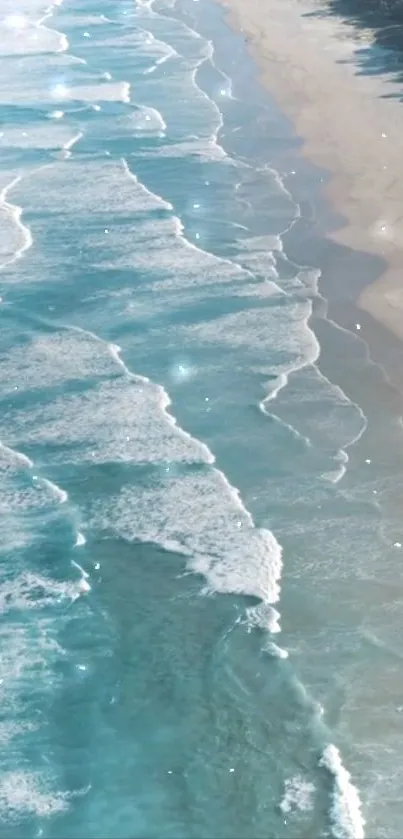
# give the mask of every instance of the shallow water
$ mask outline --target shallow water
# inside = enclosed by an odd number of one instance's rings
[[[326,319],[326,305],[318,293],[319,270],[286,258],[282,238],[307,220],[297,195],[306,172],[289,125],[258,85],[241,37],[228,31],[219,8],[202,2],[67,0],[47,11],[39,0],[23,0],[17,13],[9,0],[1,24],[1,295],[0,370],[1,394],[0,503],[3,515],[0,601],[2,609],[0,817],[3,837],[296,837],[360,837],[367,833],[394,837],[399,826],[401,657],[396,637],[401,628],[399,568],[402,538],[399,519],[402,471],[400,402],[381,370],[371,363],[364,342]],[[311,172],[312,196],[319,176]]]

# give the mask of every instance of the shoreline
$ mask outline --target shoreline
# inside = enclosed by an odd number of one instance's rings
[[[378,279],[366,281],[351,299],[352,305],[367,313],[401,341],[403,337],[403,172],[401,164],[401,139],[403,135],[403,106],[395,97],[402,92],[397,83],[385,75],[358,75],[357,50],[370,48],[374,38],[370,29],[361,30],[329,13],[325,2],[310,0],[232,0],[220,0],[232,28],[242,32],[260,71],[260,80],[292,122],[303,143],[299,152],[329,175],[329,180],[321,189],[319,200],[327,199],[338,216],[338,223],[322,231],[326,238],[342,247],[378,258]],[[361,336],[371,343],[366,329]]]

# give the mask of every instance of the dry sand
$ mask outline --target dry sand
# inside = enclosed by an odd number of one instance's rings
[[[403,339],[403,104],[396,98],[384,97],[403,95],[402,87],[388,75],[364,76],[361,63],[363,51],[374,42],[371,30],[360,30],[328,13],[326,3],[319,0],[226,0],[231,22],[244,32],[255,58],[261,69],[263,82],[291,118],[304,143],[304,154],[333,174],[327,190],[334,206],[347,220],[346,226],[331,235],[335,240],[351,247],[385,256],[389,267],[378,281],[366,287],[357,304]]]

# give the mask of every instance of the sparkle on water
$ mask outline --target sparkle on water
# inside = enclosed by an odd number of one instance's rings
[[[186,381],[190,379],[194,372],[192,368],[187,362],[181,362],[174,365],[171,369],[171,373],[172,379],[176,382],[182,382]]]
[[[63,83],[58,83],[53,86],[53,87],[51,91],[53,97],[56,98],[63,99],[67,98],[69,95],[69,90],[67,86]]]

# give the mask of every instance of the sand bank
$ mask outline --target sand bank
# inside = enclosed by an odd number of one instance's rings
[[[378,281],[367,286],[360,296],[357,304],[403,339],[403,105],[397,97],[403,94],[402,86],[389,75],[364,75],[363,63],[372,47],[374,36],[370,29],[359,29],[331,14],[325,2],[318,0],[225,0],[232,22],[242,30],[261,69],[263,82],[291,118],[304,143],[304,152],[312,160],[332,173],[332,179],[326,190],[334,206],[346,219],[346,225],[330,235],[339,243],[385,257],[389,267]]]

